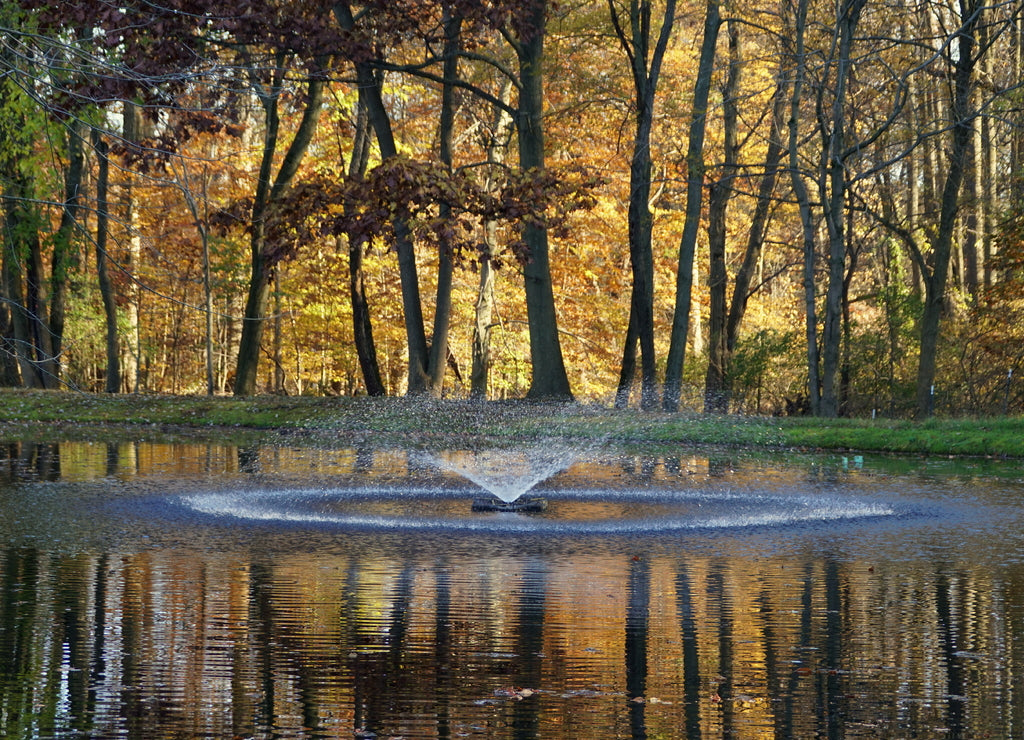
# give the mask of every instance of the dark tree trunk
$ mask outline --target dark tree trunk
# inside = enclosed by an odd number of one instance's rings
[[[17,357],[16,343],[13,338],[13,328],[11,324],[11,312],[6,301],[0,300],[0,387],[18,387],[22,384]],[[4,291],[0,287],[0,298],[5,298]]]
[[[354,342],[366,391],[369,396],[385,396],[386,390],[380,372],[375,345],[370,309],[365,287],[364,254],[365,241],[349,237],[348,242],[350,301],[352,312]],[[348,177],[359,177],[365,173],[368,163],[370,147],[370,125],[365,107],[360,99],[356,107],[356,121],[352,155],[348,169]],[[347,211],[353,207],[347,202],[344,206]]]
[[[720,178],[711,185],[708,210],[709,278],[710,307],[708,331],[709,345],[709,361],[705,378],[704,411],[726,413],[729,407],[729,396],[726,377],[727,355],[726,313],[728,276],[726,266],[726,226],[728,205],[734,191],[734,183],[738,170],[738,113],[737,98],[741,70],[739,25],[731,20],[728,24],[729,66],[723,91],[724,159]]]
[[[251,212],[251,228],[250,245],[251,259],[249,285],[240,341],[234,393],[237,397],[255,394],[260,350],[270,292],[278,258],[266,250],[264,221],[269,205],[282,195],[292,182],[315,131],[319,119],[325,82],[319,78],[311,78],[307,84],[307,96],[302,118],[294,136],[281,161],[276,177],[271,181],[273,165],[277,152],[280,121],[278,108],[280,99],[284,59],[280,59],[270,87],[258,93],[266,115],[264,140],[259,178]]]
[[[24,108],[33,104],[26,96],[10,71],[18,68],[19,63],[11,46],[3,45],[0,49],[0,67],[9,71],[0,77],[0,98],[3,102],[3,124],[0,128],[0,197],[3,203],[3,216],[0,220],[0,244],[3,248],[2,263],[2,287],[0,291],[8,306],[10,335],[5,336],[5,344],[13,346],[23,385],[30,388],[47,387],[46,376],[55,367],[45,321],[40,321],[40,302],[44,288],[40,283],[41,250],[40,229],[43,223],[32,170],[23,159],[33,148],[32,138],[38,131],[38,127],[30,125]],[[41,337],[47,341],[44,347],[39,344]]]
[[[119,393],[121,381],[119,341],[117,327],[117,308],[113,285],[109,275],[107,250],[109,217],[108,202],[109,169],[108,146],[102,139],[98,131],[93,132],[93,146],[98,158],[98,171],[96,187],[96,212],[97,216],[95,246],[96,253],[98,282],[104,310],[106,327],[106,366],[105,389],[107,393]]]
[[[85,144],[84,139],[85,123],[75,122],[69,125],[67,136],[68,164],[65,174],[65,199],[60,223],[55,237],[51,263],[50,294],[50,331],[52,350],[54,358],[54,380],[59,380],[61,373],[60,360],[62,353],[67,301],[71,277],[76,271],[78,264],[77,254],[73,247],[81,213],[82,187],[85,171]]]
[[[972,79],[976,61],[974,53],[974,34],[980,23],[982,11],[978,0],[960,0],[961,27],[955,37],[957,43],[954,72],[954,88],[950,114],[952,129],[952,140],[946,180],[941,195],[939,224],[935,236],[931,258],[931,270],[925,273],[925,299],[921,325],[921,344],[916,388],[918,417],[923,417],[932,414],[937,351],[948,272],[964,174],[972,144],[974,113],[970,106]]]
[[[726,328],[726,350],[723,364],[726,388],[731,390],[731,358],[736,346],[739,328],[742,322],[751,292],[751,285],[762,251],[772,203],[772,196],[775,190],[786,148],[782,139],[786,112],[787,70],[783,67],[779,72],[773,103],[771,136],[765,158],[765,169],[760,181],[754,212],[752,217],[742,264],[736,275]]]
[[[798,0],[794,20],[794,45],[793,56],[796,61],[796,68],[789,120],[789,166],[793,192],[798,204],[801,226],[803,253],[803,287],[805,310],[805,336],[807,367],[808,398],[812,415],[818,415],[820,407],[820,376],[817,329],[815,265],[816,261],[815,230],[809,195],[799,157],[800,127],[800,114],[803,84],[807,74],[804,46],[808,0]]]
[[[635,310],[631,303],[619,378],[614,405],[618,409],[628,409],[633,382],[637,367],[638,332],[636,326]]]
[[[50,324],[48,318],[48,282],[44,275],[43,243],[40,234],[43,216],[37,204],[33,178],[17,170],[7,176],[3,194],[4,205],[3,234],[3,292],[10,302],[11,339],[14,343],[24,385],[33,388],[56,388],[59,384],[59,366],[53,347]]]
[[[829,240],[828,271],[822,344],[822,393],[819,409],[820,416],[835,417],[839,411],[838,375],[842,334],[842,298],[846,264],[845,216],[847,190],[847,159],[849,155],[845,146],[846,94],[851,75],[853,38],[865,0],[845,0],[840,7],[840,16],[837,20],[838,57],[835,61],[835,85],[829,120],[821,125],[826,134],[823,146],[825,160],[820,188]]]
[[[34,358],[34,353],[31,338],[31,319],[25,304],[24,275],[23,263],[30,249],[26,242],[26,236],[35,233],[35,228],[30,221],[35,219],[28,206],[32,201],[25,178],[15,173],[9,173],[4,184],[3,196],[4,204],[4,245],[2,261],[3,285],[3,294],[10,309],[10,333],[7,338],[9,343],[13,344],[23,386],[30,388],[43,387]]]
[[[532,376],[528,399],[569,401],[573,398],[565,368],[559,337],[549,262],[548,235],[546,228],[535,224],[524,226],[523,237],[529,252],[528,261],[523,270],[529,329]],[[520,83],[519,100],[516,120],[519,143],[520,166],[524,171],[543,170],[545,166],[545,154],[543,124],[543,49],[546,0],[528,0],[522,10],[527,31],[517,44]]]
[[[453,259],[450,245],[442,243],[439,248],[439,265],[434,319],[428,366],[427,392],[437,398],[442,397],[444,377],[449,353],[448,345],[452,299]],[[462,20],[457,17],[447,17],[445,21],[445,42],[443,62],[443,80],[441,108],[439,126],[439,160],[450,171],[453,163],[452,143],[455,115],[455,84],[458,72],[459,39]],[[439,209],[440,219],[445,220],[450,217],[450,205],[442,202]]]
[[[850,289],[856,272],[860,254],[854,243],[853,234],[853,210],[847,210],[847,217],[848,222],[846,231],[848,262],[845,272],[842,288],[842,352],[839,372],[838,407],[839,415],[845,416],[849,412],[852,393],[852,357],[851,359],[853,330],[850,306]]]
[[[693,264],[702,208],[704,177],[703,147],[715,53],[721,21],[720,8],[721,0],[708,0],[699,64],[694,86],[694,93],[687,153],[687,193],[683,233],[680,240],[674,310],[662,403],[666,411],[678,411],[682,387],[682,378],[690,318]]]
[[[423,394],[427,389],[429,361],[429,350],[426,336],[414,247],[409,227],[403,220],[396,219],[393,224],[401,285],[404,318],[408,351],[407,394],[412,395]],[[368,113],[371,125],[376,135],[381,158],[385,160],[398,155],[398,149],[387,108],[384,103],[380,79],[369,62],[356,62],[354,66],[359,87],[360,98]],[[348,2],[339,2],[334,5],[334,14],[340,26],[347,31],[353,31],[356,27],[356,21]]]
[[[657,365],[654,347],[654,279],[652,245],[652,218],[650,204],[652,170],[651,145],[655,98],[662,62],[675,19],[675,0],[668,0],[664,9],[662,24],[655,46],[652,51],[652,3],[648,0],[632,0],[629,11],[630,32],[627,34],[621,23],[613,0],[608,0],[609,10],[620,43],[630,62],[634,86],[635,126],[630,173],[630,195],[628,209],[628,238],[633,281],[632,286],[630,316],[624,348],[616,405],[627,403],[635,371],[637,343],[641,354],[641,409],[654,409],[657,405]]]

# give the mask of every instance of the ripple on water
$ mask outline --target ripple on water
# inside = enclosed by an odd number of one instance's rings
[[[462,490],[360,488],[292,490],[214,491],[181,496],[177,502],[189,511],[214,518],[287,525],[305,525],[343,529],[452,530],[517,534],[588,534],[661,533],[682,530],[713,530],[812,523],[894,516],[898,512],[888,503],[827,495],[791,495],[744,492],[607,491],[578,489],[543,492],[549,506],[538,513],[472,512],[472,494]]]

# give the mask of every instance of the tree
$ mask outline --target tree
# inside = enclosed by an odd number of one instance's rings
[[[280,144],[280,107],[285,88],[285,54],[279,53],[269,78],[261,79],[256,69],[250,67],[250,82],[265,116],[261,164],[249,217],[251,266],[248,294],[236,368],[235,395],[252,395],[256,389],[256,377],[262,337],[270,292],[277,263],[287,255],[267,249],[264,219],[271,204],[281,199],[295,178],[302,158],[312,139],[321,111],[325,81],[319,70],[306,78],[302,119],[278,166],[276,176],[273,171]]]
[[[822,393],[818,412],[823,416],[835,417],[839,410],[837,379],[840,353],[842,302],[846,263],[846,244],[844,228],[846,213],[848,159],[858,151],[849,145],[845,131],[846,95],[852,73],[854,36],[866,0],[844,0],[838,7],[834,38],[835,56],[826,64],[835,68],[831,105],[820,104],[819,124],[822,137],[822,171],[818,186],[822,199],[828,235],[828,275],[822,343],[823,348]],[[826,70],[825,81],[830,80]]]
[[[367,394],[371,396],[384,396],[386,391],[381,375],[373,332],[372,317],[366,290],[366,276],[364,268],[363,252],[365,247],[365,239],[349,237],[347,241],[349,264],[349,291],[352,313],[354,341]],[[360,179],[365,176],[369,158],[371,134],[368,113],[361,97],[356,104],[356,120],[352,147],[347,174],[350,179]],[[354,206],[350,199],[343,204],[348,216],[352,218]]]
[[[495,260],[499,252],[498,234],[499,222],[494,218],[488,218],[483,225],[483,250],[479,262],[479,285],[474,310],[474,319],[472,343],[471,397],[482,400],[487,398],[488,385],[491,363],[491,334],[494,305]],[[494,106],[493,119],[485,134],[485,145],[487,161],[489,167],[484,186],[486,192],[493,193],[499,185],[497,169],[505,162],[510,139],[513,132],[513,117],[505,106]],[[500,100],[505,104],[511,99],[512,81],[506,77],[501,86]]]
[[[739,337],[739,330],[747,309],[748,302],[756,288],[753,283],[763,250],[769,218],[775,201],[773,196],[781,169],[783,156],[786,150],[783,138],[787,100],[788,83],[784,57],[780,57],[780,68],[776,78],[776,85],[772,98],[771,123],[764,164],[764,169],[759,182],[754,210],[751,218],[741,265],[735,276],[733,290],[724,329],[724,341],[712,345],[712,354],[716,347],[721,354],[718,361],[709,356],[709,374],[713,366],[721,376],[721,380],[712,375],[712,385],[720,388],[720,396],[730,399],[733,391],[732,360]],[[710,331],[714,335],[714,327]]]
[[[820,369],[818,345],[815,268],[816,253],[815,242],[815,225],[811,208],[810,196],[800,158],[801,130],[803,91],[808,72],[805,41],[807,25],[807,0],[797,0],[796,8],[790,7],[790,13],[793,18],[794,45],[792,54],[795,61],[794,80],[788,125],[788,165],[792,189],[798,205],[801,227],[803,262],[802,280],[805,322],[805,337],[808,397],[811,413],[818,415],[820,408]]]
[[[428,375],[429,351],[427,343],[414,244],[410,235],[408,225],[396,220],[394,224],[395,246],[399,266],[408,352],[408,392],[413,395],[425,392]],[[371,125],[375,133],[382,160],[395,159],[400,155],[383,95],[381,75],[374,72],[372,53],[355,58],[354,64],[361,103],[366,108]],[[343,31],[354,35],[358,30],[356,17],[349,1],[335,3],[333,10],[336,20]],[[374,20],[370,14],[367,19]]]
[[[661,27],[655,40],[652,25],[653,3],[648,0],[631,0],[628,9],[629,33],[625,28],[614,0],[607,1],[616,36],[629,62],[633,80],[635,117],[630,174],[630,187],[628,211],[628,236],[632,278],[629,326],[624,348],[622,366],[615,404],[620,407],[627,404],[635,368],[636,347],[639,342],[641,354],[641,408],[651,409],[657,406],[657,369],[654,340],[654,277],[652,247],[652,216],[650,209],[652,178],[651,140],[657,87],[665,54],[675,21],[675,0],[668,0],[662,13]]]
[[[709,360],[705,383],[704,411],[726,411],[728,407],[725,360],[727,352],[726,319],[726,297],[728,277],[726,266],[726,243],[727,239],[726,220],[728,205],[734,194],[739,165],[738,160],[738,104],[741,70],[739,26],[737,20],[729,20],[728,25],[729,64],[722,90],[724,154],[720,175],[710,186],[708,209],[709,282],[710,304],[709,329]]]
[[[682,377],[689,323],[694,255],[702,209],[705,168],[703,154],[703,148],[716,47],[721,23],[721,0],[708,0],[698,69],[695,81],[686,160],[687,172],[687,187],[684,228],[680,241],[673,317],[662,404],[665,411],[678,411],[682,386]]]
[[[96,232],[95,243],[98,281],[106,320],[106,349],[107,357],[105,390],[109,393],[118,393],[121,385],[120,354],[117,325],[117,305],[108,265],[109,207],[108,193],[109,189],[109,148],[98,131],[93,132],[93,147],[98,157],[98,171],[96,191]]]
[[[949,52],[943,56],[952,67],[953,90],[949,112],[952,138],[947,173],[940,201],[940,213],[929,260],[925,261],[920,251],[915,252],[924,277],[926,290],[921,326],[921,342],[916,391],[918,417],[931,415],[940,323],[944,304],[952,246],[960,200],[960,193],[969,154],[972,146],[973,126],[977,113],[971,106],[973,78],[978,58],[976,54],[976,34],[988,7],[982,0],[960,0],[957,5],[959,25],[949,39]]]
[[[4,202],[3,294],[9,303],[3,309],[9,321],[11,347],[19,361],[21,382],[30,387],[57,388],[61,381],[61,357],[69,281],[76,262],[75,243],[82,205],[82,187],[85,170],[83,137],[85,126],[78,118],[91,106],[66,98],[66,90],[79,82],[68,60],[76,54],[76,26],[63,26],[64,41],[45,16],[37,18],[13,2],[0,5],[0,25],[9,30],[11,41],[0,52],[0,100],[0,187]],[[63,170],[63,203],[55,229],[43,204],[52,199],[42,193],[54,190],[56,183],[45,182],[41,145],[50,141],[58,157],[67,155]]]
[[[529,256],[523,270],[530,337],[532,376],[528,397],[534,399],[567,401],[573,398],[565,368],[559,336],[549,261],[548,230],[542,223],[528,222],[523,229],[523,239]],[[517,34],[513,42],[517,54],[520,84],[518,106],[515,118],[518,133],[519,165],[524,173],[542,173],[545,169],[543,69],[543,52],[547,7],[547,0],[527,0],[516,25]]]

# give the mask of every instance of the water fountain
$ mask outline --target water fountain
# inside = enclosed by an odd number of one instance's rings
[[[496,512],[537,513],[547,509],[547,498],[527,495],[535,486],[567,468],[580,456],[593,450],[594,446],[570,446],[559,440],[552,440],[546,443],[530,445],[516,450],[485,449],[443,454],[427,454],[426,459],[440,469],[455,473],[481,487],[489,495],[473,499],[471,510],[475,512]]]
[[[759,480],[731,480],[728,486],[714,479],[715,472],[696,476],[665,463],[653,469],[631,471],[629,460],[597,445],[573,445],[561,439],[549,439],[519,447],[477,447],[404,453],[416,474],[381,483],[353,480],[349,483],[329,482],[317,487],[264,486],[230,490],[192,492],[179,498],[179,503],[198,514],[271,524],[369,531],[434,531],[487,533],[502,536],[644,536],[683,531],[715,531],[763,526],[775,527],[892,516],[896,512],[891,503],[823,493],[811,486],[775,485]]]

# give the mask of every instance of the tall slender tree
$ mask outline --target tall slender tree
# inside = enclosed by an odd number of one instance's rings
[[[280,124],[282,99],[286,88],[286,62],[289,55],[279,50],[275,58],[275,64],[268,77],[262,79],[258,68],[250,67],[249,79],[253,92],[259,101],[265,118],[260,169],[250,212],[250,277],[237,363],[234,393],[239,396],[252,395],[256,390],[257,376],[260,348],[271,290],[277,265],[284,255],[268,248],[265,239],[265,220],[268,208],[283,196],[294,180],[303,157],[313,137],[321,111],[326,80],[318,70],[305,79],[303,113],[298,127],[282,156],[280,152],[282,146]],[[275,174],[275,164],[280,157],[280,163]]]
[[[680,243],[676,279],[675,302],[662,403],[665,411],[677,411],[679,407],[690,315],[694,257],[702,212],[705,166],[703,153],[708,114],[708,107],[719,31],[722,24],[721,0],[708,0],[707,5],[697,74],[695,80],[686,159],[687,171],[687,188],[684,225]]]
[[[366,289],[367,278],[363,259],[366,240],[364,236],[349,235],[347,239],[349,270],[349,293],[352,316],[354,342],[366,392],[371,396],[385,396],[386,389],[381,376],[373,330],[372,316]],[[368,114],[361,96],[356,104],[356,116],[352,149],[347,172],[349,179],[360,179],[365,175],[369,161],[371,132]],[[355,204],[347,199],[342,206],[350,217]]]
[[[739,168],[739,144],[738,137],[739,107],[737,97],[739,93],[742,64],[738,21],[730,19],[727,23],[728,46],[729,50],[728,67],[722,89],[723,160],[720,175],[710,185],[708,213],[709,288],[710,304],[708,335],[709,361],[705,377],[704,411],[709,412],[723,412],[728,410],[728,395],[726,389],[726,356],[727,352],[726,315],[728,276],[726,265],[727,219],[728,206],[733,197]]]
[[[793,56],[795,69],[788,124],[788,167],[793,193],[797,202],[800,220],[803,263],[802,280],[805,326],[805,337],[808,401],[812,413],[818,415],[820,407],[820,357],[818,343],[816,296],[816,242],[815,235],[816,227],[812,211],[812,205],[804,167],[800,155],[803,136],[802,115],[803,94],[808,75],[806,43],[808,0],[797,0],[796,5],[789,8],[793,30]]]
[[[548,232],[546,226],[530,221],[523,227],[523,237],[528,255],[523,271],[529,328],[532,375],[528,396],[533,399],[567,401],[573,398],[567,375],[559,336],[549,258]],[[516,119],[520,168],[527,173],[545,171],[544,106],[543,76],[544,44],[547,16],[547,0],[526,0],[516,23],[517,35],[513,42],[517,54],[520,87]]]
[[[632,275],[630,314],[616,399],[616,406],[626,406],[635,370],[636,347],[639,343],[641,356],[641,408],[650,409],[657,407],[657,363],[655,355],[654,298],[654,276],[652,246],[653,219],[650,208],[652,181],[652,161],[651,148],[656,96],[662,65],[675,22],[676,0],[668,0],[661,12],[660,30],[654,28],[654,3],[647,0],[631,0],[624,14],[613,0],[607,0],[614,31],[629,62],[633,83],[634,131],[630,168],[630,192],[627,218],[629,250]]]
[[[472,345],[471,397],[477,399],[487,399],[491,359],[491,340],[495,295],[495,273],[494,262],[499,250],[497,219],[488,218],[483,225],[483,252],[480,257],[479,285],[474,310],[474,321]],[[513,118],[508,107],[493,105],[493,120],[485,135],[485,144],[488,172],[484,185],[487,192],[492,193],[497,189],[497,171],[505,163],[514,125]],[[506,77],[501,86],[500,99],[506,104],[511,99],[512,81]]]
[[[925,281],[925,298],[920,328],[921,342],[916,386],[917,414],[922,417],[930,415],[933,409],[933,395],[940,324],[944,305],[952,248],[960,202],[961,188],[972,146],[974,122],[978,111],[970,104],[978,56],[976,34],[990,6],[983,0],[957,0],[957,25],[949,40],[948,52],[944,57],[952,68],[953,89],[949,109],[949,122],[951,129],[951,142],[945,180],[939,201],[940,213],[934,236],[930,258],[926,260],[920,250],[915,253]]]
[[[822,137],[822,164],[818,184],[828,235],[827,281],[822,339],[822,390],[819,412],[822,416],[835,417],[839,411],[838,375],[840,356],[843,285],[846,274],[846,239],[845,230],[849,160],[858,151],[849,145],[846,132],[846,101],[854,64],[853,49],[856,31],[866,0],[843,0],[838,7],[832,46],[834,50],[827,61],[824,84],[819,90],[819,124]],[[826,85],[831,89],[831,105],[826,104]]]

